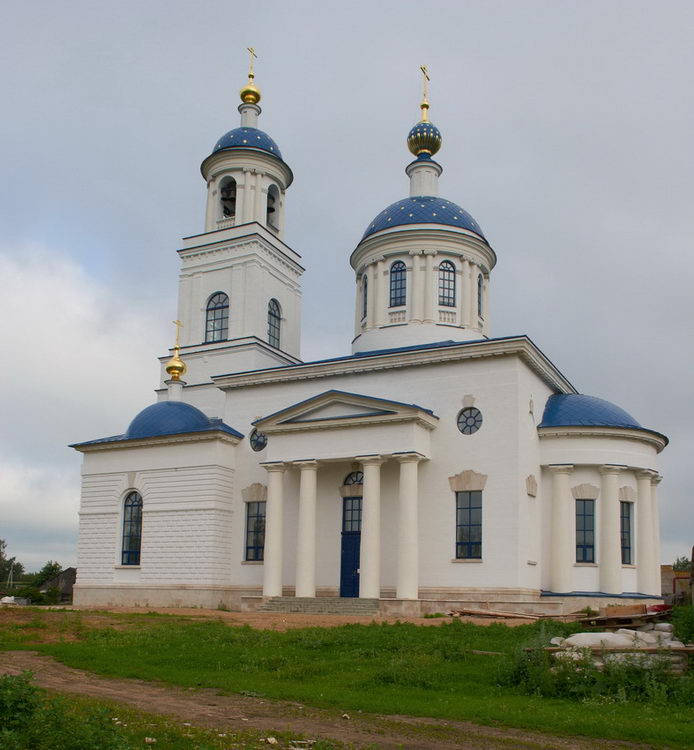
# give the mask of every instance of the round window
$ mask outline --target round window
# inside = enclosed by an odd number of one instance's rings
[[[262,451],[266,447],[267,443],[267,437],[265,434],[254,429],[250,435],[249,441],[252,449],[257,452]]]
[[[466,435],[472,434],[478,431],[482,425],[483,419],[481,412],[477,408],[469,407],[460,411],[457,418],[457,425],[460,432]]]

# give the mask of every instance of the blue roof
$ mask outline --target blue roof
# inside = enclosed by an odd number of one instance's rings
[[[606,400],[582,394],[554,394],[547,399],[540,427],[587,426],[595,426],[614,427],[644,431],[659,435],[667,441],[666,437],[652,430],[644,428],[637,420],[620,407]]]
[[[392,204],[377,215],[367,228],[362,239],[372,234],[391,227],[412,224],[439,224],[459,227],[473,232],[485,239],[484,235],[480,227],[471,215],[455,203],[442,198],[431,196],[407,197]]]
[[[242,439],[243,435],[223,422],[219,419],[207,417],[202,411],[191,405],[180,401],[162,401],[149,406],[140,412],[132,421],[124,434],[76,444],[70,447],[76,447],[100,443],[106,443],[182,434],[196,433],[214,431],[221,431]]]
[[[271,137],[264,132],[256,128],[248,127],[239,127],[228,132],[218,140],[213,149],[212,153],[228,149],[257,149],[262,150],[282,159],[281,153],[277,145]]]

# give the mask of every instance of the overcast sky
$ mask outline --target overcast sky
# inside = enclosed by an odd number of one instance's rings
[[[263,2],[157,0],[4,2],[0,27],[0,190],[0,404],[0,538],[31,569],[51,558],[74,565],[81,457],[66,444],[122,432],[137,411],[154,400],[159,356],[171,345],[180,238],[203,230],[205,188],[198,166],[221,134],[238,125],[238,90],[245,79],[248,45],[257,48],[256,80],[263,94],[260,126],[277,141],[296,178],[287,198],[286,241],[304,257],[303,357],[307,359],[349,353],[353,321],[353,277],[347,259],[367,225],[386,205],[408,194],[406,134],[418,117],[421,63],[431,68],[431,118],[443,133],[441,195],[465,207],[476,218],[499,257],[489,285],[494,336],[527,333],[582,392],[616,401],[646,426],[668,434],[672,442],[661,457],[663,562],[688,553],[694,540],[694,500],[692,496],[694,335],[693,263],[694,3],[686,2],[495,1]]]

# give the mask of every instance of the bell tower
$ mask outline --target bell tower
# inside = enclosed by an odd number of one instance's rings
[[[207,187],[207,201],[203,233],[184,238],[179,254],[181,264],[177,316],[181,323],[180,357],[188,369],[187,382],[191,385],[209,382],[212,375],[266,368],[300,361],[301,275],[303,271],[298,254],[284,242],[284,213],[286,192],[294,178],[275,141],[258,127],[261,93],[255,83],[254,65],[255,51],[249,47],[250,63],[247,83],[240,89],[240,125],[224,134],[201,164],[201,171]],[[163,367],[169,357],[162,357],[162,383],[167,377]]]

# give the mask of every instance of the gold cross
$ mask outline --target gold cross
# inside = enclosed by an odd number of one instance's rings
[[[423,75],[423,100],[427,102],[428,94],[428,83],[430,80],[427,67],[426,65],[421,65],[420,69]]]
[[[254,66],[253,61],[255,57],[257,60],[257,55],[253,47],[248,47],[247,50],[249,51],[250,55],[249,73],[249,77],[254,77]]]
[[[176,327],[176,342],[175,347],[176,349],[180,349],[179,340],[180,328],[184,326],[184,324],[179,320],[172,321]]]

